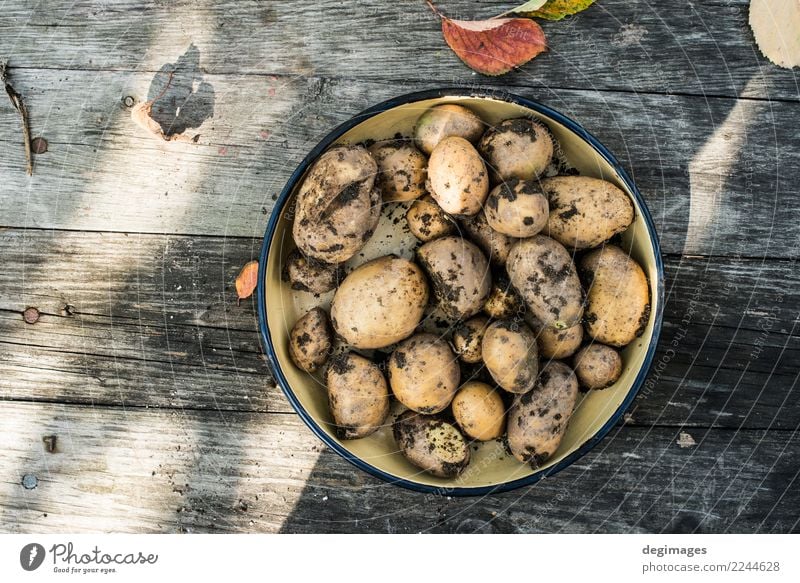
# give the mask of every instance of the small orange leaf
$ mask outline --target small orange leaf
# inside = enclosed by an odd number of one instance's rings
[[[447,44],[466,65],[480,73],[493,76],[501,75],[529,61],[547,48],[544,33],[536,22],[523,18],[500,18],[481,21],[468,21],[452,20],[442,16],[442,31]]]
[[[257,285],[258,265],[258,261],[253,260],[245,264],[236,278],[235,283],[237,294],[239,300],[247,298],[251,296]]]

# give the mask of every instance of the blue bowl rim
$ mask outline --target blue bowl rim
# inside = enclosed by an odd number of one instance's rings
[[[604,438],[629,407],[643,385],[653,361],[661,330],[664,304],[664,273],[660,245],[653,221],[644,199],[627,173],[609,150],[579,124],[561,113],[536,101],[507,92],[489,89],[481,90],[466,90],[462,88],[440,88],[406,94],[384,101],[365,110],[333,129],[307,155],[292,174],[275,202],[265,233],[259,257],[257,293],[258,320],[267,358],[275,378],[292,406],[313,433],[334,451],[356,467],[391,484],[419,492],[453,496],[478,496],[509,491],[535,483],[564,469],[586,454]],[[522,106],[542,114],[564,125],[591,145],[614,169],[635,197],[647,228],[655,258],[658,280],[656,284],[657,303],[652,336],[641,368],[624,400],[604,425],[576,450],[554,465],[525,477],[490,486],[472,487],[459,487],[433,486],[410,481],[385,472],[354,455],[326,433],[297,399],[281,369],[268,328],[265,291],[266,265],[272,239],[284,206],[298,182],[312,163],[345,133],[369,118],[390,109],[414,102],[447,97],[463,97],[500,100]]]

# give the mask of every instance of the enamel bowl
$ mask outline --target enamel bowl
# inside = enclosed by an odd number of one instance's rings
[[[621,418],[641,387],[652,362],[660,330],[664,299],[662,263],[657,236],[646,204],[634,184],[610,152],[578,124],[542,104],[510,94],[445,89],[405,95],[374,106],[333,130],[311,151],[294,172],[276,202],[264,238],[260,255],[257,297],[260,328],[274,377],[301,418],[324,443],[357,467],[391,483],[416,490],[451,495],[478,495],[509,490],[533,483],[570,465],[596,445]],[[545,122],[559,142],[566,162],[582,174],[612,181],[629,195],[635,206],[636,220],[623,235],[621,244],[644,269],[651,287],[651,314],[643,334],[623,350],[624,372],[614,385],[602,391],[593,391],[581,397],[558,451],[536,471],[512,458],[499,441],[486,442],[473,449],[471,462],[462,475],[449,481],[425,474],[405,460],[393,441],[390,425],[361,440],[339,440],[331,427],[326,391],[319,375],[309,375],[293,365],[288,354],[289,332],[298,318],[315,305],[329,306],[333,292],[320,298],[292,290],[281,278],[285,258],[295,247],[292,237],[292,198],[309,166],[332,145],[390,138],[398,134],[410,137],[416,120],[427,108],[444,103],[461,103],[476,112],[489,125],[507,118],[529,116]],[[386,204],[377,231],[365,248],[348,263],[351,268],[377,256],[393,253],[411,258],[416,241],[403,227],[406,205]]]

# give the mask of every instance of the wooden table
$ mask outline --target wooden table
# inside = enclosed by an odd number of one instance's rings
[[[14,532],[124,531],[129,532],[554,532],[797,532],[800,513],[798,403],[800,272],[797,265],[800,162],[800,93],[797,73],[772,67],[757,51],[748,27],[746,0],[674,4],[605,0],[567,22],[543,24],[552,50],[516,72],[496,80],[471,73],[448,49],[424,2],[177,1],[52,0],[5,3],[0,11],[0,57],[10,61],[11,81],[30,107],[32,134],[47,139],[48,152],[35,155],[33,177],[26,176],[18,115],[4,97],[0,98],[0,396],[0,437],[0,530]],[[660,348],[647,385],[624,421],[595,450],[567,470],[532,487],[481,499],[457,499],[417,494],[390,486],[356,470],[323,446],[300,421],[273,382],[261,353],[254,301],[236,302],[232,281],[242,264],[256,256],[275,196],[304,154],[330,129],[371,104],[410,91],[448,85],[503,88],[550,105],[579,121],[617,154],[635,178],[653,213],[665,254],[668,300]],[[129,108],[160,93],[173,70],[172,83],[154,109],[156,119],[172,119],[198,143],[163,142],[133,124]],[[487,17],[512,7],[510,2],[441,0],[441,9],[457,17]],[[39,309],[38,322],[29,325],[21,315],[28,306]],[[55,435],[54,449],[42,440]]]

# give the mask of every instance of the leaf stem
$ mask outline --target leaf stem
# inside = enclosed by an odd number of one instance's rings
[[[169,73],[167,81],[165,85],[162,89],[159,94],[149,101],[150,105],[154,104],[163,97],[169,88],[172,82],[175,72],[174,70]]]
[[[441,19],[446,19],[445,15],[435,6],[431,0],[425,0],[426,3],[433,13]]]

